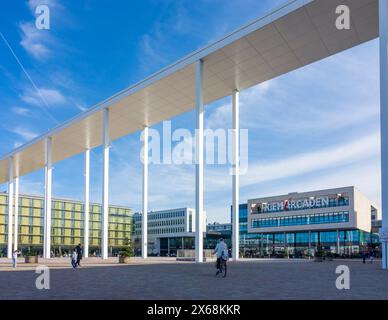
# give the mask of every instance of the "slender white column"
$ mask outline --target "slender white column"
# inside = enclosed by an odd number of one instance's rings
[[[47,137],[45,141],[45,188],[44,211],[44,239],[43,254],[44,258],[51,258],[51,218],[52,196],[52,137]]]
[[[14,194],[13,196],[14,188],[14,173],[13,158],[11,157],[8,162],[8,215],[8,237],[7,256],[8,258],[12,258],[12,246],[13,240],[12,242],[13,215],[13,211],[14,207],[13,202]]]
[[[336,235],[337,239],[337,254],[340,254],[340,231],[337,229]]]
[[[381,186],[382,208],[382,226],[381,233],[382,255],[382,269],[388,269],[388,5],[387,0],[379,0],[379,21],[380,43],[380,119],[381,141]]]
[[[196,209],[195,252],[195,260],[200,263],[203,262],[203,191],[203,186],[204,158],[203,151],[204,129],[204,117],[203,94],[203,61],[199,60],[196,65],[196,136],[196,162],[195,166],[196,172],[196,182],[195,195],[196,201],[195,205]]]
[[[84,205],[84,257],[87,258],[89,253],[89,213],[90,191],[90,149],[86,149],[88,150],[85,150],[85,184]]]
[[[14,212],[14,251],[17,250],[18,250],[18,221],[19,201],[19,177],[15,177],[14,184],[15,182],[15,194],[14,199],[15,197]]]
[[[148,144],[149,134],[148,127],[145,127],[144,130],[143,154],[143,191],[142,204],[143,208],[142,221],[142,258],[146,259],[148,254],[148,245],[147,247],[148,241]]]
[[[234,260],[239,260],[239,159],[239,95],[239,91],[235,90],[233,94],[232,100],[232,110],[233,114],[232,118],[233,132],[233,155],[232,180],[233,188],[232,186],[233,198],[233,215],[232,238],[232,256]]]
[[[104,108],[103,115],[103,175],[102,198],[102,252],[102,258],[107,260],[108,256],[108,236],[109,202],[109,150],[110,146],[109,129],[109,110]]]

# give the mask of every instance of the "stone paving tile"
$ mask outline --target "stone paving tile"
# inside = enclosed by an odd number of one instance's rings
[[[381,270],[380,261],[373,264],[363,264],[359,261],[338,261],[318,263],[310,261],[301,262],[282,260],[278,262],[274,261],[254,261],[228,262],[228,278],[219,278],[214,276],[214,263],[208,263],[200,264],[175,262],[165,263],[155,260],[146,264],[86,266],[78,270],[53,268],[50,273],[51,290],[36,290],[35,285],[35,280],[38,275],[33,270],[13,271],[0,271],[0,299],[154,299],[298,299],[388,299],[388,270]],[[350,269],[350,290],[337,290],[335,286],[336,275],[335,270],[339,264],[346,264]]]

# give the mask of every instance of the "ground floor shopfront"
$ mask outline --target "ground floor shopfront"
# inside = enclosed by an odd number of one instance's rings
[[[284,233],[244,233],[240,234],[240,256],[245,257],[261,257],[276,256],[280,257],[285,256],[303,257],[314,256],[320,246],[326,253],[343,256],[356,256],[360,253],[371,248],[379,252],[379,238],[377,234],[373,233],[369,233],[359,230],[344,230],[324,231],[315,231]]]
[[[178,250],[195,250],[195,237],[190,237],[186,236],[184,237],[164,237],[158,238],[154,241],[158,244],[154,247],[157,248],[151,255],[166,256],[170,256],[174,257],[177,256]],[[210,234],[206,234],[204,237],[204,250],[213,250],[221,237],[224,238],[229,248],[231,248],[231,234],[223,235],[215,233]],[[140,256],[141,252],[135,242],[135,255]]]
[[[362,252],[371,248],[379,252],[379,238],[377,234],[373,233],[369,233],[359,230],[343,230],[329,231],[325,230],[319,231],[272,233],[247,233],[240,229],[240,256],[245,258],[272,257],[282,257],[286,256],[297,257],[303,257],[314,256],[320,246],[324,252],[347,257],[357,256]],[[154,255],[163,256],[176,256],[179,250],[195,250],[195,237],[166,237],[158,239],[159,245],[158,251]],[[219,239],[223,238],[231,250],[231,234],[209,233],[204,236],[204,250],[214,249]]]

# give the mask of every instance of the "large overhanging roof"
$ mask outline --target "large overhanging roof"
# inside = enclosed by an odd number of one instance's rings
[[[54,163],[83,152],[87,148],[97,147],[102,144],[102,109],[109,107],[110,113],[110,136],[111,140],[142,130],[144,126],[150,126],[195,108],[195,62],[202,58],[204,62],[204,103],[207,104],[231,94],[234,89],[245,89],[370,40],[378,37],[378,0],[292,0],[268,14],[254,21],[223,38],[191,54],[136,84],[120,92],[67,122],[21,146],[0,158],[0,184],[8,180],[8,159],[13,155],[15,176],[21,176],[44,167],[44,139],[50,135],[53,141],[52,158]],[[335,25],[336,16],[335,11],[336,7],[344,4],[350,6],[351,22],[351,30],[338,30]]]

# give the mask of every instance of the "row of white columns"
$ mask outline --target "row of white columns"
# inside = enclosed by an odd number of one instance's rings
[[[195,193],[196,223],[195,250],[195,258],[197,262],[203,262],[203,236],[205,223],[203,214],[204,210],[204,121],[203,88],[203,60],[198,60],[196,68],[196,151],[195,178],[196,182]],[[238,259],[239,247],[239,93],[236,89],[233,94],[233,120],[234,138],[233,191],[233,229],[232,250],[234,259]],[[103,130],[102,134],[103,146],[103,170],[102,193],[102,259],[108,259],[109,194],[109,151],[110,147],[109,126],[109,109],[105,108],[103,112]],[[43,255],[46,259],[51,257],[51,229],[52,183],[52,137],[47,137],[45,141],[45,168],[44,219],[44,236]],[[142,220],[142,257],[147,259],[147,231],[148,223],[147,219],[148,207],[148,128],[147,125],[144,129],[143,161]],[[90,191],[90,149],[86,149],[85,154],[85,180],[84,203],[84,256],[88,258],[89,246],[89,213]],[[14,171],[13,158],[10,158],[9,165],[8,204],[8,257],[11,258],[12,252],[12,229],[13,209]],[[19,184],[18,177],[15,181],[16,204],[15,202],[14,249],[17,250],[17,223]]]

